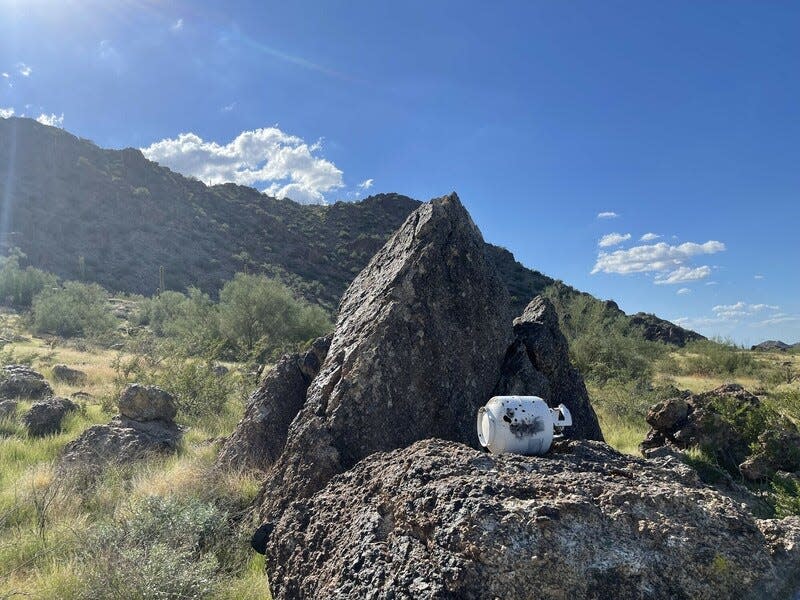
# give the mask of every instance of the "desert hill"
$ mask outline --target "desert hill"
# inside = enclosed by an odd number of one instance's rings
[[[0,179],[0,194],[7,199],[0,221],[0,242],[6,250],[16,246],[26,254],[28,263],[64,278],[96,282],[113,291],[150,294],[157,290],[162,266],[166,289],[183,290],[192,285],[213,294],[238,271],[260,272],[281,279],[303,296],[333,311],[348,284],[419,203],[401,194],[377,194],[356,202],[338,202],[330,206],[310,206],[268,196],[254,189],[232,184],[209,186],[147,160],[138,149],[109,150],[57,128],[44,126],[29,118],[0,119],[0,159],[7,176]],[[612,302],[604,302],[518,263],[508,250],[487,243],[487,250],[509,291],[514,309],[520,311],[534,295],[551,295],[568,334],[576,334],[569,321],[600,320],[604,323],[624,320],[624,327],[648,339],[681,345],[700,336],[652,315],[627,316]],[[575,311],[587,312],[584,319],[576,318]]]

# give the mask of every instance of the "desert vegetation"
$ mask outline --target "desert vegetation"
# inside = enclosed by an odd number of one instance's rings
[[[81,410],[67,415],[58,434],[33,438],[19,419],[32,405],[24,397],[0,422],[0,597],[77,598],[263,598],[267,591],[262,558],[250,552],[248,540],[254,526],[249,512],[260,482],[246,474],[223,474],[211,468],[216,451],[215,440],[229,433],[243,413],[244,401],[258,380],[256,366],[329,330],[331,326],[326,311],[296,299],[286,287],[263,276],[239,274],[223,287],[216,302],[194,288],[184,293],[168,291],[151,298],[133,296],[113,298],[97,284],[62,282],[46,272],[20,267],[18,255],[5,260],[0,275],[5,308],[0,316],[1,363],[29,365],[49,378],[56,395],[79,400]],[[159,386],[174,395],[178,408],[177,422],[188,429],[176,456],[152,459],[139,464],[108,467],[90,484],[65,477],[57,471],[56,460],[65,445],[92,425],[106,422],[114,412],[121,388],[131,381]],[[52,367],[62,362],[84,373],[81,381],[65,382],[52,375]]]
[[[222,287],[217,300],[195,288],[152,296],[111,296],[98,285],[62,281],[43,271],[20,267],[18,255],[10,257],[0,268],[0,286],[6,307],[0,317],[1,364],[26,364],[46,375],[56,395],[79,399],[80,410],[66,417],[58,434],[31,438],[18,418],[32,405],[24,399],[0,423],[0,597],[67,598],[263,598],[268,592],[262,557],[250,552],[248,539],[257,524],[251,512],[261,481],[251,474],[222,472],[212,468],[220,438],[231,433],[259,376],[259,366],[271,363],[281,352],[300,347],[332,327],[326,311],[296,298],[286,286],[262,276],[241,273]],[[559,313],[571,317],[562,327],[569,340],[572,359],[584,375],[607,441],[617,449],[635,455],[648,427],[644,419],[651,405],[683,388],[697,393],[734,380],[765,399],[763,419],[800,419],[800,356],[795,352],[751,352],[723,340],[691,342],[682,349],[632,335],[627,321],[601,310],[603,305],[577,296],[559,306]],[[88,487],[60,476],[55,463],[63,447],[93,424],[108,422],[122,387],[131,381],[156,384],[174,395],[178,406],[177,421],[188,429],[177,455],[125,466],[109,467]],[[800,489],[795,480],[778,475],[756,490],[769,499],[772,515],[800,514]],[[699,448],[687,453],[687,460],[709,481],[732,471]],[[53,378],[52,367],[60,362],[85,372],[85,380],[69,383]],[[747,422],[754,444],[763,423]]]

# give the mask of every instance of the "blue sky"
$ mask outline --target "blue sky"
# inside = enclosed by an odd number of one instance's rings
[[[128,0],[0,0],[0,114],[36,117],[107,147],[139,147],[159,162],[210,181],[233,180],[304,201],[352,200],[373,192],[397,191],[424,200],[456,189],[488,240],[509,248],[525,264],[603,298],[614,298],[627,312],[649,311],[709,334],[751,344],[771,337],[800,342],[800,34],[800,4],[793,2],[374,2],[196,2]]]

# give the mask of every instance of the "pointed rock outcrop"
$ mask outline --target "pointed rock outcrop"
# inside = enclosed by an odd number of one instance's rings
[[[218,466],[229,469],[259,470],[265,471],[277,460],[284,448],[290,424],[304,404],[309,384],[318,373],[330,346],[330,336],[316,339],[307,352],[284,355],[267,375],[257,390],[251,395],[243,418],[223,445],[217,460]]]
[[[285,450],[268,475],[263,492],[263,515],[267,520],[281,513],[291,501],[309,496],[323,487],[336,474],[346,470],[373,452],[403,447],[424,438],[434,437],[476,445],[475,420],[476,410],[489,399],[500,374],[501,361],[510,342],[508,295],[492,264],[486,259],[483,238],[455,193],[420,206],[406,221],[352,283],[342,300],[330,349],[321,370],[308,389],[307,400],[290,427]]]
[[[570,362],[568,342],[559,327],[557,314],[554,305],[546,298],[537,295],[528,305],[521,316],[513,320],[515,341],[506,353],[500,380],[493,395],[534,395],[542,397],[552,408],[563,403],[572,413],[573,425],[564,431],[568,437],[584,439],[604,440],[597,417],[593,409],[582,376]]]

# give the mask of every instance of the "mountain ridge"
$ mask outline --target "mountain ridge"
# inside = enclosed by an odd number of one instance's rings
[[[260,272],[282,280],[299,294],[334,311],[343,292],[355,276],[420,202],[398,193],[374,194],[358,202],[337,202],[331,205],[301,205],[287,199],[276,199],[250,188],[231,183],[210,186],[146,159],[139,149],[108,150],[59,128],[42,125],[31,119],[13,117],[0,120],[0,167],[7,175],[0,179],[3,207],[0,217],[0,243],[6,251],[16,246],[26,254],[29,264],[53,272],[61,278],[94,281],[113,291],[153,294],[159,286],[159,272],[163,266],[166,289],[183,290],[193,285],[213,295],[238,271]],[[507,249],[487,243],[486,247],[512,297],[514,307],[519,313],[532,297],[547,292],[567,300],[582,296],[608,319],[623,318],[644,337],[678,345],[703,337],[651,315],[645,321],[627,316],[615,303],[602,301],[519,263]],[[560,320],[570,319],[562,305]]]

